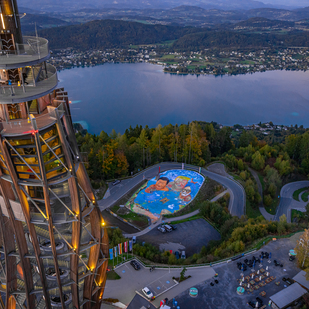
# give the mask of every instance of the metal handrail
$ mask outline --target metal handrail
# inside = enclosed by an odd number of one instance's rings
[[[48,40],[45,39],[40,37],[24,36],[23,39],[23,43],[21,44],[16,43],[16,49],[14,50],[5,49],[0,51],[0,56],[4,56],[9,57],[21,55],[30,56],[38,56],[39,58],[43,58],[47,56],[49,53],[49,47]]]

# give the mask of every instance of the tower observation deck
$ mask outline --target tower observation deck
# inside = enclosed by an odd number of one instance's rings
[[[50,56],[48,41],[37,37],[22,36],[18,9],[16,0],[0,0],[0,232],[0,309],[25,308],[29,309],[58,308],[99,308],[105,287],[108,251],[108,238],[103,219],[96,202],[86,170],[81,161],[73,129],[67,92],[62,88],[58,88],[57,69],[46,62]]]

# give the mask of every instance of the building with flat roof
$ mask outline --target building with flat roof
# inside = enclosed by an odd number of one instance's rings
[[[284,289],[270,297],[271,302],[272,300],[271,308],[276,309],[283,309],[287,308],[293,304],[295,302],[301,299],[308,291],[302,287],[297,283],[293,283],[293,284]]]
[[[297,275],[293,277],[293,280],[298,283],[304,288],[308,291],[309,291],[309,280],[306,279],[306,272],[304,271],[300,271]]]
[[[64,88],[59,88],[56,68],[47,63],[50,53],[47,40],[38,37],[22,36],[19,13],[16,0],[0,0],[0,308],[13,309],[45,309],[60,308],[64,309],[83,308],[99,308],[105,287],[108,250],[108,237],[104,225],[104,221],[100,212],[78,149],[72,123],[68,95]]]

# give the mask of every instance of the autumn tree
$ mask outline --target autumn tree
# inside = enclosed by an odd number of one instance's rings
[[[295,248],[295,252],[297,253],[297,261],[298,267],[306,271],[306,277],[308,281],[309,279],[309,230],[305,228],[305,232],[301,235],[299,241],[298,239],[297,244]]]

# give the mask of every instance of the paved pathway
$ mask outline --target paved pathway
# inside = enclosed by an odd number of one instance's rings
[[[271,221],[274,219],[274,215],[269,214],[266,210],[263,204],[263,190],[262,185],[258,176],[257,172],[254,170],[250,168],[248,168],[255,180],[258,186],[258,190],[261,197],[261,203],[260,201],[259,209],[261,213],[266,220]]]
[[[292,209],[296,209],[304,212],[305,211],[305,207],[307,204],[307,202],[293,200],[293,194],[296,190],[307,187],[309,186],[309,181],[297,181],[299,182],[295,182],[289,183],[282,187],[281,191],[280,192],[280,203],[277,209],[276,216],[275,214],[274,220],[279,221],[280,215],[281,217],[284,213],[287,217],[287,222],[291,222],[291,211]]]

